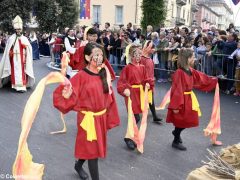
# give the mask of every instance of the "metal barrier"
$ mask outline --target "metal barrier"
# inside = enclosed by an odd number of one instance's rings
[[[194,65],[194,69],[195,69],[204,73],[210,76],[217,77],[220,79],[224,80],[235,81],[240,82],[240,77],[236,77],[235,74],[237,66],[237,61],[234,57],[233,59],[229,58],[230,55],[218,54],[208,55],[206,52],[204,53],[197,54],[197,56]],[[177,68],[177,61],[173,62],[168,60],[162,60],[164,61],[159,60],[159,64],[155,64],[155,76],[160,76],[155,78],[159,79],[157,78],[163,79],[167,78],[166,79],[170,78],[170,74],[174,73]],[[119,72],[126,64],[125,58],[124,55],[124,48],[117,48],[115,53],[112,54],[118,54],[114,58],[118,59],[116,60],[112,61],[112,57],[111,54],[108,58],[110,62],[114,69],[115,70]]]

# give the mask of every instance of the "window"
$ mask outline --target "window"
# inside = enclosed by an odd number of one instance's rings
[[[93,5],[93,23],[96,23],[101,24],[101,6],[99,5]]]
[[[118,24],[123,24],[123,6],[116,6],[115,11],[116,9],[115,14],[115,23]]]

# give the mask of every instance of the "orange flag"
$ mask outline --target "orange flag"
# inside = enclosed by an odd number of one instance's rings
[[[68,79],[58,72],[54,72],[50,73],[39,82],[36,88],[28,100],[25,107],[22,118],[21,123],[21,128],[22,128],[19,140],[17,155],[15,161],[13,165],[12,172],[16,180],[30,179],[34,179],[38,180],[42,179],[43,174],[44,166],[43,164],[34,163],[32,160],[32,156],[28,148],[27,139],[33,123],[36,115],[38,111],[44,91],[47,84],[58,83],[60,82],[65,84],[67,87],[71,88],[71,84],[68,80]]]
[[[67,71],[67,67],[70,61],[69,56],[70,56],[68,52],[67,54],[65,50],[62,54],[61,65],[61,74],[64,76],[66,76]],[[61,120],[63,124],[63,129],[58,131],[50,132],[50,134],[59,134],[66,133],[67,131],[66,124],[65,122],[63,113],[60,113]]]
[[[158,110],[164,110],[166,107],[168,103],[169,105],[170,99],[171,88],[170,88],[164,97],[160,105],[158,106],[160,107],[155,107],[157,111]]]
[[[210,136],[211,140],[214,146],[215,145],[222,145],[222,142],[218,141],[217,142],[217,137],[220,133],[221,135],[221,129],[220,112],[220,101],[219,90],[219,86],[217,82],[215,93],[213,107],[210,121],[208,125],[204,131],[205,136]]]

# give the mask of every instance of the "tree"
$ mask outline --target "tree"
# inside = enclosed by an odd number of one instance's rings
[[[39,25],[39,30],[43,32],[54,32],[56,31],[58,27],[57,20],[58,14],[55,1],[51,0],[36,0],[33,7],[35,13],[36,19]]]
[[[141,21],[141,25],[144,31],[148,25],[152,25],[155,28],[160,26],[165,21],[166,17],[166,9],[164,0],[143,0],[141,8],[142,8],[143,16]]]
[[[67,0],[69,1],[63,0],[55,0],[57,1],[49,0],[36,0],[34,7],[38,23],[39,23],[39,29],[42,31],[48,32],[52,32],[57,31],[58,27],[61,30],[65,28],[66,27],[71,27],[77,22],[78,18],[78,7],[79,7],[76,0]]]
[[[60,30],[64,29],[66,27],[73,27],[73,25],[75,25],[79,17],[79,6],[78,1],[74,0],[67,0],[69,1],[63,0],[56,0],[58,8],[59,16],[58,14],[57,20],[58,28],[59,26]]]
[[[5,31],[8,32],[13,32],[12,20],[18,15],[22,18],[24,27],[27,21],[28,23],[30,19],[29,13],[31,12],[32,8],[33,0],[1,0],[0,3],[0,28]]]

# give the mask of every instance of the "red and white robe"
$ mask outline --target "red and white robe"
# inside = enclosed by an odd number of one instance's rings
[[[32,87],[34,84],[35,79],[34,76],[33,69],[32,48],[30,43],[26,37],[22,35],[18,37],[14,33],[8,40],[6,46],[3,56],[0,62],[0,88],[10,80],[11,80],[12,88],[16,89],[18,91],[26,91],[27,86],[28,87]]]

